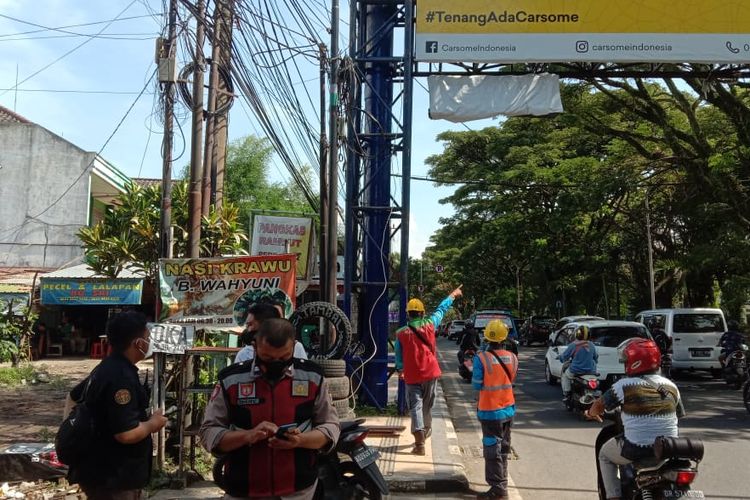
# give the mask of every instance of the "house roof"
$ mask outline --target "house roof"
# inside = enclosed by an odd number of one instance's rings
[[[28,124],[32,123],[31,121],[18,114],[11,110],[0,105],[0,123],[24,123]]]
[[[37,279],[47,273],[54,269],[48,268],[39,268],[17,267],[0,267],[0,284],[7,285],[21,285],[30,287],[33,284],[35,275],[37,275]]]
[[[69,267],[45,274],[42,278],[47,279],[53,278],[58,279],[109,279],[108,277],[98,274],[86,264],[80,264],[75,266]],[[117,279],[144,279],[146,276],[142,271],[135,269],[126,267],[118,274]]]

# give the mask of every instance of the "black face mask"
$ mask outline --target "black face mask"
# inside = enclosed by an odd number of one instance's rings
[[[264,376],[273,381],[281,379],[285,371],[293,362],[293,357],[286,360],[266,361],[260,358],[257,358],[258,365],[265,368]]]
[[[240,340],[244,345],[249,346],[254,339],[256,331],[252,331],[247,328],[242,332],[240,336]]]

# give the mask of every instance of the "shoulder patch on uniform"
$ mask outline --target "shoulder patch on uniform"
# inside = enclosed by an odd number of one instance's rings
[[[120,389],[114,394],[114,399],[117,404],[124,405],[128,404],[131,400],[131,395],[129,389]]]

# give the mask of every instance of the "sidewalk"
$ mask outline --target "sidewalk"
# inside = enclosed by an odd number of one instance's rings
[[[437,396],[433,410],[433,432],[431,438],[426,441],[426,456],[417,456],[410,453],[414,440],[410,430],[410,419],[408,415],[402,417],[398,416],[366,417],[365,426],[403,426],[406,430],[395,436],[371,436],[366,439],[367,444],[379,450],[380,454],[378,465],[389,485],[390,491],[398,498],[403,496],[398,493],[409,493],[408,498],[433,498],[432,494],[448,494],[448,498],[461,498],[461,493],[468,493],[468,480],[461,462],[461,452],[441,384],[437,384]],[[193,499],[219,499],[224,493],[211,482],[199,482],[183,490],[160,490],[155,492],[149,499],[162,500]],[[397,378],[393,376],[389,382],[389,393],[395,401],[397,393]],[[436,498],[447,497],[440,495]],[[422,497],[420,493],[428,496]]]

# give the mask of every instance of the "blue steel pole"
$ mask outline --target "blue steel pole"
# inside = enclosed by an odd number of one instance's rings
[[[393,90],[392,81],[392,64],[389,60],[393,53],[393,25],[395,18],[396,4],[382,5],[368,4],[365,24],[366,38],[369,45],[367,57],[372,59],[366,74],[367,85],[364,98],[367,115],[366,127],[371,141],[365,168],[365,183],[369,182],[366,193],[366,204],[371,207],[391,207],[390,177],[392,147],[391,142]],[[364,383],[375,406],[383,407],[387,402],[388,296],[390,237],[390,210],[367,210],[365,214],[365,227],[371,238],[365,238],[363,251],[365,291],[363,305],[363,323],[365,327],[362,332],[366,342],[368,354],[372,358],[364,369]]]

